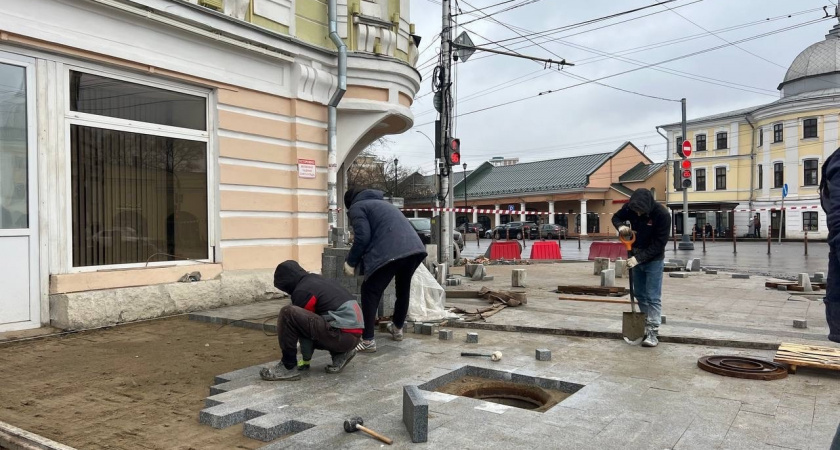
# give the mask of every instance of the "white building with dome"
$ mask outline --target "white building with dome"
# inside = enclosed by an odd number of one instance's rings
[[[711,223],[719,236],[730,237],[733,232],[738,236],[757,235],[753,225],[757,214],[760,222],[760,237],[765,237],[769,226],[773,237],[798,238],[825,239],[828,233],[824,213],[820,207],[818,189],[823,161],[838,148],[838,120],[840,116],[840,24],[836,24],[823,40],[810,46],[795,58],[779,87],[781,99],[764,105],[688,120],[687,134],[694,147],[692,158],[693,184],[688,190],[689,208],[689,227]],[[670,161],[680,160],[675,149],[683,141],[680,122],[659,127],[668,133]],[[682,211],[682,191],[676,191],[674,183],[668,183],[667,202],[672,211]],[[675,214],[674,221],[678,233],[682,233],[682,214]],[[789,186],[782,211],[784,185]],[[669,177],[674,177],[673,164],[669,164]]]

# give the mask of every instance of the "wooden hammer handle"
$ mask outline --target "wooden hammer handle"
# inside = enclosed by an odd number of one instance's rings
[[[358,430],[362,431],[379,440],[389,445],[391,445],[393,441],[390,439],[372,430],[361,425],[356,425]]]

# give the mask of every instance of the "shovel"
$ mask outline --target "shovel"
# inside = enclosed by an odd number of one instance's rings
[[[624,339],[628,344],[635,345],[639,345],[644,338],[646,327],[646,314],[641,312],[636,312],[636,305],[634,293],[633,278],[633,270],[631,267],[628,272],[631,308],[632,312],[623,312],[622,323],[622,332]],[[634,231],[630,239],[626,239],[622,236],[619,236],[620,241],[624,244],[628,251],[628,260],[632,255],[632,245],[636,240]]]

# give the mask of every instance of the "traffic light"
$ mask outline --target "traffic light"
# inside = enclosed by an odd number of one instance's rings
[[[691,162],[687,159],[683,159],[680,163],[681,173],[682,171],[682,179],[681,184],[683,188],[687,188],[691,187],[692,183],[692,179]]]
[[[459,165],[461,163],[460,144],[460,139],[452,138],[449,143],[447,150],[447,161],[448,165],[453,166]]]

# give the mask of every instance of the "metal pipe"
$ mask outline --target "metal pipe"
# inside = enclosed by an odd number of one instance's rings
[[[346,45],[337,32],[338,23],[337,18],[337,0],[328,0],[329,39],[336,45],[338,52],[338,87],[328,103],[328,193],[328,223],[330,240],[333,235],[332,230],[337,227],[337,171],[338,167],[337,160],[337,107],[347,89],[347,56]]]
[[[749,114],[745,115],[746,120],[752,129],[750,160],[751,164],[750,165],[751,170],[750,175],[749,210],[752,211],[753,209],[753,203],[755,176],[755,156],[756,158],[755,149],[755,130],[756,130],[755,126],[750,119]],[[752,220],[749,217],[748,220]]]

